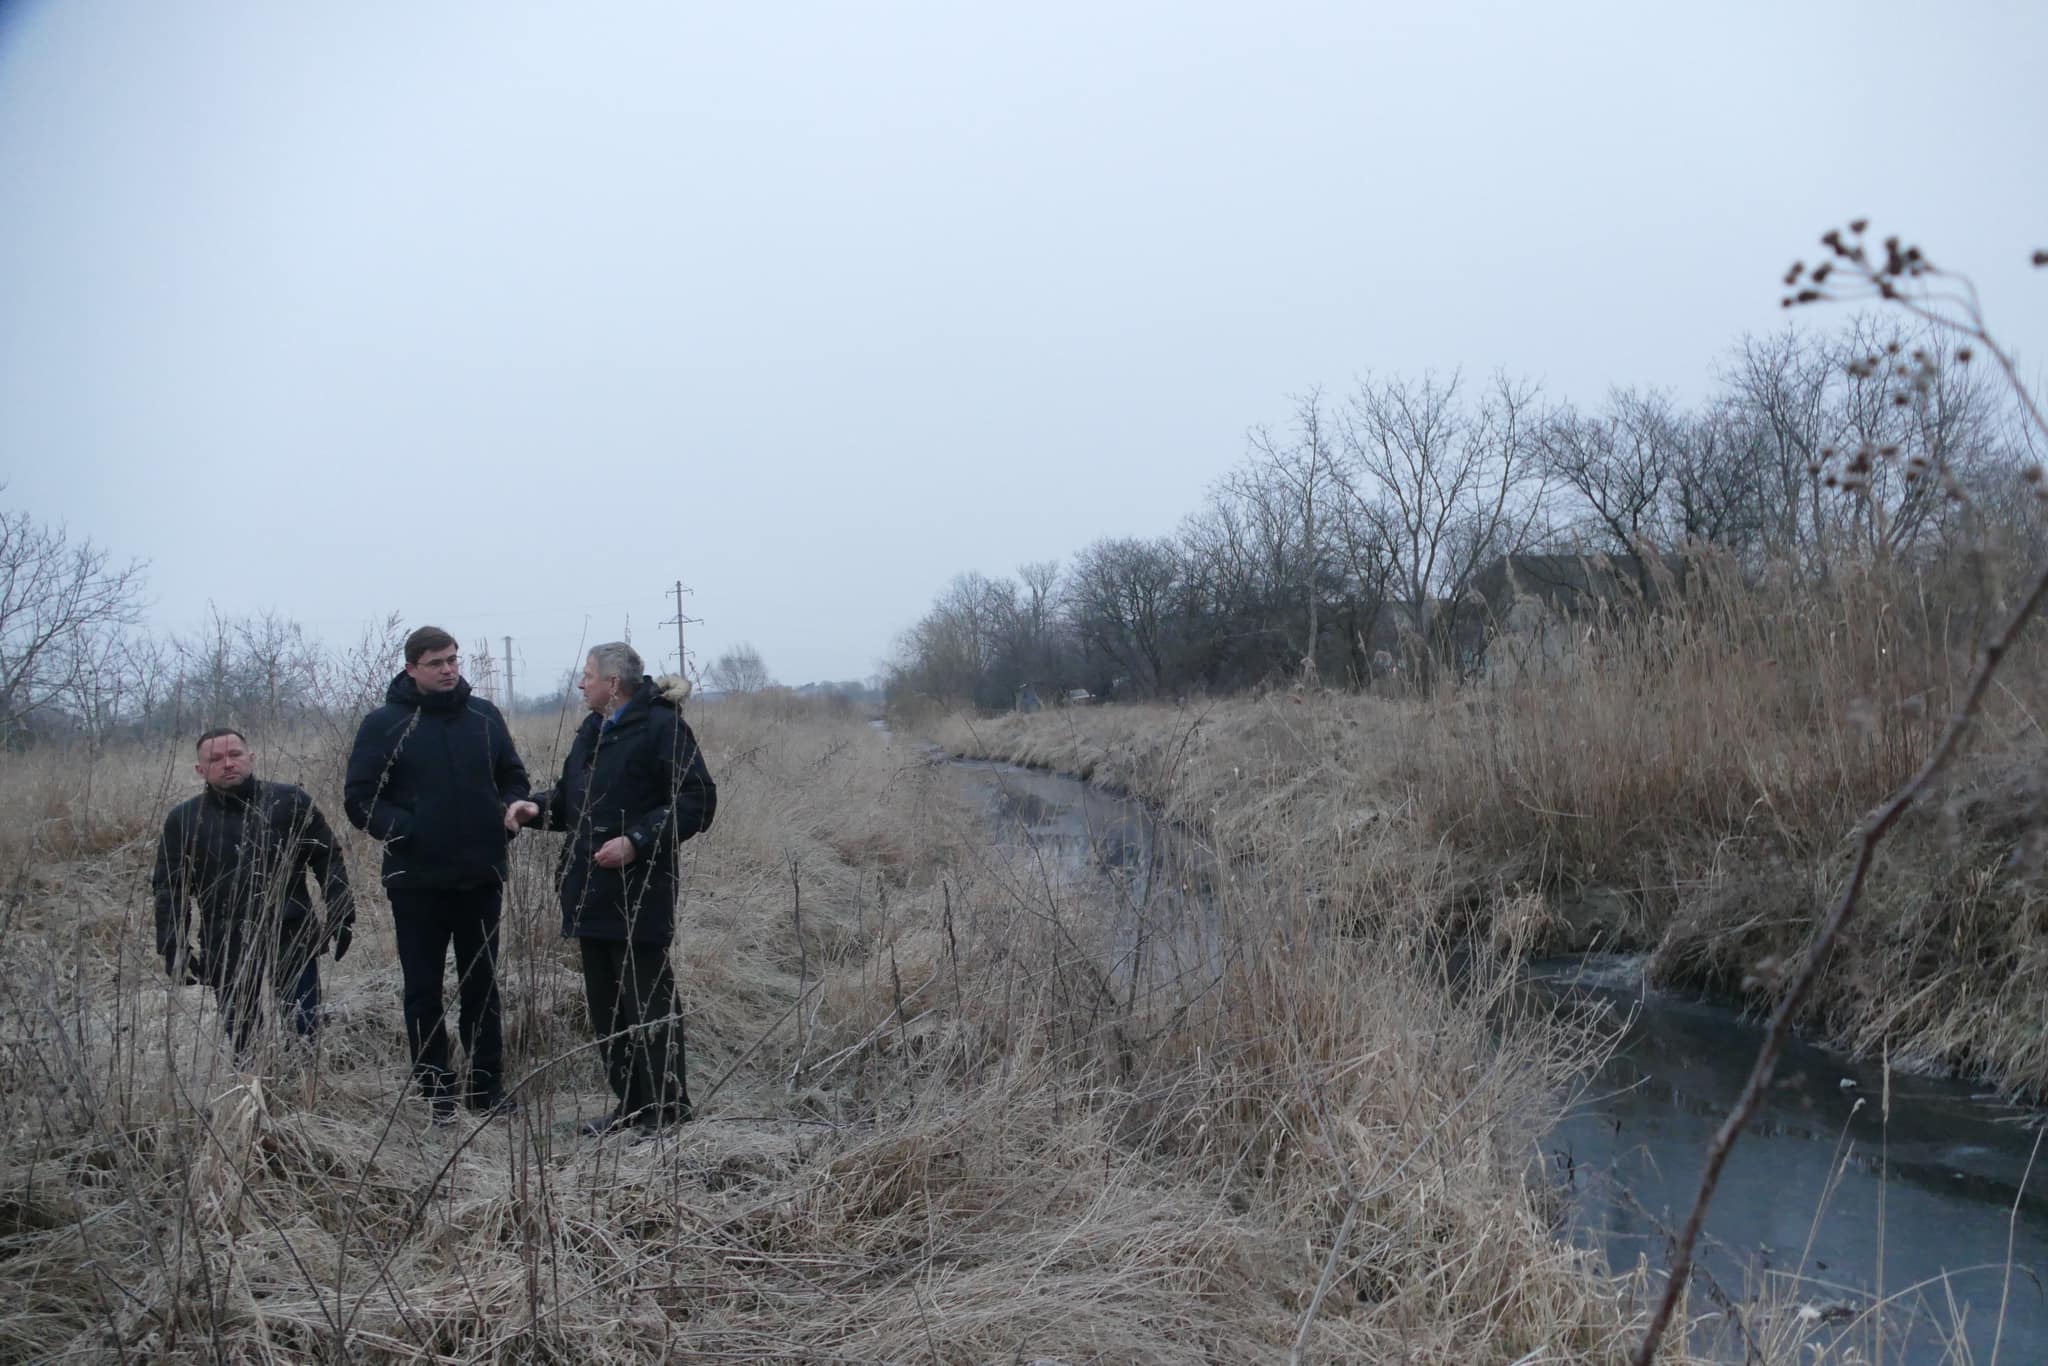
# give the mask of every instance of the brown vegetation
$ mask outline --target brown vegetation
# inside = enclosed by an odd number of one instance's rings
[[[523,1109],[509,1121],[437,1130],[405,1092],[395,961],[370,889],[355,952],[326,978],[333,1017],[316,1051],[277,1039],[248,1071],[232,1068],[198,988],[168,990],[149,948],[146,869],[157,816],[189,784],[181,751],[41,752],[6,769],[0,1039],[0,1357],[65,1359],[1229,1361],[1266,1360],[1621,1361],[1642,1297],[1560,1242],[1527,1172],[1529,1148],[1591,1044],[1566,1023],[1521,1018],[1503,992],[1505,954],[1460,995],[1442,988],[1427,911],[1449,874],[1396,853],[1379,798],[1327,828],[1376,880],[1384,931],[1371,943],[1332,933],[1330,887],[1282,850],[1219,890],[1213,950],[1192,970],[1150,954],[1134,972],[1104,969],[1118,907],[1107,889],[992,857],[950,774],[847,714],[771,700],[707,707],[696,716],[724,796],[717,828],[692,845],[679,958],[700,1122],[640,1144],[575,1139],[569,1120],[602,1104],[573,962],[556,936],[547,842],[521,837],[506,924],[508,1043]],[[1294,825],[1276,775],[1354,724],[1331,704],[1242,712],[1273,739],[1261,818],[1319,858],[1323,825]],[[292,747],[259,737],[260,772],[304,781],[333,809],[338,755],[331,738]],[[528,734],[529,759],[544,772],[566,736]],[[350,859],[366,889],[374,851],[357,844]]]
[[[1801,954],[1849,857],[1852,827],[1914,772],[1939,736],[1976,649],[1980,617],[1940,606],[1982,595],[1995,617],[2008,593],[1985,555],[1947,579],[1892,564],[1837,576],[1826,586],[1752,584],[1733,574],[1697,573],[1684,611],[1611,624],[1532,670],[1434,701],[1297,691],[1179,706],[1120,706],[946,723],[944,741],[955,750],[1061,769],[1136,793],[1247,857],[1279,841],[1319,841],[1322,891],[1356,920],[1379,918],[1407,886],[1426,886],[1439,919],[1449,927],[1527,933],[1533,948],[1653,948],[1655,977],[1770,1002],[1778,973]],[[2040,947],[2044,900],[2038,862],[2044,648],[2035,640],[2009,666],[1978,727],[1967,759],[1885,846],[1866,906],[1833,959],[1805,1022],[1849,1047],[1960,1068],[2013,1089],[2048,1095],[2048,1060],[2037,1024],[2048,1009],[2048,963]]]

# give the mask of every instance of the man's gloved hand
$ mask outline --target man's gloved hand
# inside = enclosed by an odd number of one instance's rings
[[[202,983],[201,963],[195,952],[184,953],[184,970],[181,982],[179,972],[180,946],[174,944],[161,950],[167,974],[176,985],[193,985]]]
[[[352,944],[355,915],[352,911],[340,918],[331,936],[333,962],[339,963],[346,955]]]

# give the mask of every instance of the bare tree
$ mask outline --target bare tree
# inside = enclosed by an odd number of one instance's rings
[[[1766,423],[1733,397],[1724,396],[1683,423],[1670,484],[1670,522],[1681,541],[1709,543],[1744,555],[1762,547],[1774,515],[1767,510],[1764,493],[1773,439]]]
[[[1817,579],[1827,578],[1830,552],[1828,503],[1823,497],[1824,448],[1828,445],[1827,393],[1834,367],[1818,346],[1797,332],[1789,330],[1768,338],[1745,337],[1724,377],[1734,398],[1756,417],[1768,441],[1758,470],[1760,505],[1777,511],[1766,534],[1766,550],[1771,556],[1800,564]]]
[[[89,541],[72,543],[64,529],[45,526],[26,513],[0,510],[0,740],[11,739],[26,727],[35,714],[59,702],[79,684],[100,653],[88,647],[104,631],[134,622],[140,603],[143,567],[134,561],[120,567]]]
[[[1015,657],[1022,676],[1018,682],[1049,682],[1058,671],[1060,651],[1059,630],[1062,586],[1058,560],[1028,562],[1018,568],[1018,579],[1022,590],[1017,602]]]
[[[1330,420],[1324,415],[1321,389],[1314,388],[1295,398],[1294,433],[1291,442],[1278,442],[1266,428],[1255,428],[1249,437],[1255,463],[1238,479],[1239,489],[1249,504],[1262,510],[1276,526],[1276,587],[1290,587],[1302,606],[1305,631],[1297,646],[1299,672],[1306,682],[1316,681],[1328,526],[1332,503],[1342,495]]]
[[[758,649],[750,643],[743,642],[722,653],[707,671],[704,679],[711,688],[723,692],[746,693],[758,692],[772,685],[773,679]]]
[[[1668,491],[1681,471],[1687,425],[1662,393],[1615,388],[1601,413],[1586,416],[1567,404],[1542,423],[1537,438],[1546,470],[1584,510],[1598,541],[1615,554],[1636,557],[1640,589],[1649,593],[1651,549],[1672,536],[1666,517]]]
[[[1338,610],[1344,626],[1352,685],[1363,686],[1375,675],[1376,634],[1396,568],[1386,514],[1379,504],[1354,501],[1340,507],[1340,515],[1333,519],[1333,550],[1343,583]]]
[[[1174,594],[1180,580],[1180,558],[1171,542],[1122,539],[1100,541],[1084,549],[1076,560],[1067,597],[1070,620],[1085,646],[1125,670],[1143,689],[1156,693],[1170,681],[1167,653],[1173,629]]]
[[[1474,576],[1487,562],[1530,545],[1541,513],[1543,482],[1536,432],[1536,389],[1498,375],[1479,403],[1469,411],[1461,401],[1462,378],[1455,373],[1446,381],[1427,373],[1419,383],[1396,379],[1362,382],[1350,402],[1343,431],[1349,493],[1361,508],[1373,507],[1387,530],[1393,584],[1406,597],[1401,607],[1423,649],[1426,683],[1440,666],[1456,666],[1456,623]]]

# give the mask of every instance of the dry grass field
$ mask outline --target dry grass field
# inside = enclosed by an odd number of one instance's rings
[[[1533,1363],[1622,1361],[1643,1311],[1643,1286],[1563,1244],[1532,1148],[1595,1041],[1565,1023],[1520,1017],[1505,989],[1514,943],[1456,994],[1442,986],[1432,915],[1452,867],[1395,853],[1411,828],[1383,799],[1307,807],[1295,851],[1318,856],[1334,837],[1384,910],[1372,941],[1331,933],[1332,884],[1317,859],[1273,856],[1218,890],[1218,952],[1198,971],[1104,972],[1110,892],[997,857],[951,772],[852,715],[772,697],[692,709],[723,797],[716,829],[690,845],[678,958],[699,1122],[641,1141],[577,1138],[573,1121],[605,1107],[571,949],[557,937],[548,839],[519,838],[502,961],[510,1068],[523,1108],[507,1120],[437,1129],[406,1091],[397,966],[368,843],[349,847],[363,908],[355,950],[325,977],[330,1018],[316,1048],[273,1036],[246,1071],[232,1066],[201,988],[169,989],[151,950],[147,867],[162,810],[196,786],[183,746],[85,756],[48,750],[9,759],[0,789],[0,1359],[11,1361],[347,1361],[1228,1362],[1303,1360]],[[341,733],[256,738],[259,775],[302,781],[338,816]],[[1280,712],[1270,703],[1241,714],[1289,744],[1270,761],[1295,763],[1309,718],[1335,736],[1352,723],[1331,704]],[[567,728],[542,722],[523,734],[537,776],[566,748]],[[1249,787],[1277,821],[1293,798],[1268,775]]]

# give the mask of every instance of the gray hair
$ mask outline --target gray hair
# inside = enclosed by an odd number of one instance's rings
[[[598,678],[616,678],[623,688],[630,690],[637,688],[644,674],[643,658],[626,642],[610,642],[595,646],[588,653]]]

